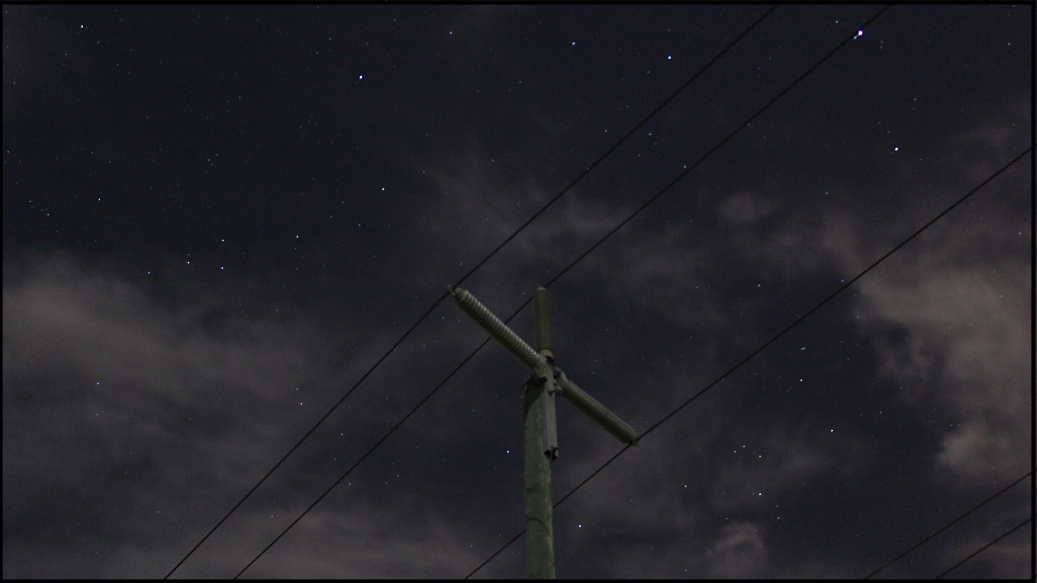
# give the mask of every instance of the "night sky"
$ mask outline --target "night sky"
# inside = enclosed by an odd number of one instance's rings
[[[554,510],[558,577],[753,578],[863,577],[1033,469],[1033,4],[927,6],[883,5],[780,6],[725,52],[770,6],[507,5],[3,6],[3,577],[164,577],[353,386],[353,392],[172,576],[232,578],[410,412],[414,413],[242,575],[251,578],[464,577],[523,530],[522,385],[530,373],[494,342],[475,352],[487,336],[446,294],[457,283],[533,342],[532,292],[545,284],[553,304],[556,361],[569,377],[644,436],[628,449],[564,400],[558,401],[559,458],[552,463],[554,500],[561,499],[617,453],[623,452]],[[934,577],[1034,514],[1029,476],[876,577]],[[1033,520],[949,573],[950,577],[1031,577]],[[525,577],[524,535],[475,573],[475,578]],[[1004,167],[1004,171],[858,280],[855,276]],[[724,374],[851,280],[850,286],[734,371]],[[622,138],[715,58],[715,62],[628,138]],[[481,261],[561,192],[565,192],[482,265]],[[427,316],[367,377],[363,377],[427,311]]]

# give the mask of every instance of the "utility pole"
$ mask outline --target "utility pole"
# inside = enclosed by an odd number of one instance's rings
[[[524,477],[527,542],[527,574],[529,578],[555,578],[550,462],[558,457],[558,448],[555,413],[555,395],[560,395],[621,441],[636,446],[637,436],[633,429],[567,378],[555,364],[552,335],[552,317],[546,288],[538,287],[534,296],[534,324],[536,351],[532,348],[465,289],[447,286],[458,306],[520,362],[534,374],[524,384]]]

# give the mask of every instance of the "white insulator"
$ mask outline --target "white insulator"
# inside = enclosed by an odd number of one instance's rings
[[[543,358],[469,292],[457,287],[448,287],[450,292],[459,307],[467,314],[494,339],[525,366],[536,373],[541,374],[546,370],[547,365]]]
[[[637,446],[637,435],[631,426],[620,419],[613,413],[571,381],[561,371],[556,369],[558,373],[557,382],[563,391],[559,394],[622,442]]]

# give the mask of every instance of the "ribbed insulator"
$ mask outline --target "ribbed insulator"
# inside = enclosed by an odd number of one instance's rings
[[[571,381],[559,370],[559,375],[556,379],[562,390],[560,395],[570,402],[622,442],[637,446],[637,435],[631,426],[620,419],[613,413]]]
[[[535,372],[545,370],[546,364],[535,350],[534,350],[471,294],[465,290],[453,286],[450,291],[459,307],[467,314],[494,339],[525,366]]]

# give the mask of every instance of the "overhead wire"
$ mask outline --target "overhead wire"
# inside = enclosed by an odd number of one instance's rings
[[[564,188],[500,243],[484,258],[462,276],[456,285],[464,282],[536,219],[565,195],[579,182],[665,107],[777,9],[777,5],[772,5],[733,40],[631,129],[622,136],[616,143],[584,170]],[[352,386],[275,464],[173,567],[163,578],[167,579],[181,566],[208,540],[280,466],[371,374],[384,360],[390,356],[419,325],[424,322],[449,294],[444,291],[425,312],[400,337]],[[413,410],[359,459],[364,459],[412,414]],[[418,404],[423,403],[430,397],[431,393]]]
[[[744,31],[701,68],[687,81],[668,97],[639,123],[630,130],[612,147],[588,167],[560,192],[534,214],[514,232],[497,246],[489,255],[477,264],[462,277],[454,287],[458,287],[532,222],[563,196],[638,130],[689,86],[710,67],[715,63],[777,8],[777,5],[773,5]]]
[[[956,524],[995,499],[1028,477],[1032,475],[1033,469],[1007,485],[994,494],[973,507],[966,512],[942,527],[934,531],[917,543],[899,554],[881,566],[866,575],[863,579],[869,579],[890,566],[944,531]],[[946,572],[955,568],[953,567]]]
[[[957,563],[934,577],[936,579],[942,578],[942,577],[976,556],[985,550],[1024,526],[1032,520],[1033,516],[1031,516],[993,540],[978,549],[974,552]]]
[[[848,43],[860,35],[848,36],[753,114],[694,163],[687,166],[681,174],[643,204],[546,283],[545,287],[551,285],[642,211],[657,200],[678,182],[711,156],[720,148],[804,79]],[[365,453],[362,459],[367,457],[412,415],[415,411],[446,383],[462,366],[458,365],[426,395],[417,406],[406,415],[374,446]],[[310,505],[249,563],[235,578],[241,575],[279,540],[315,506],[316,502]],[[318,497],[318,502],[328,495],[358,464],[357,462]],[[892,6],[886,5],[861,25],[862,29],[871,24]],[[530,297],[503,322],[508,323],[532,301]],[[462,361],[462,365],[470,360],[490,339],[486,339]],[[723,50],[728,50],[733,44]]]
[[[317,422],[314,426],[301,437],[252,488],[213,526],[162,579],[167,579],[236,511],[277,469],[332,413],[409,335],[435,308],[438,304],[448,294],[444,293],[442,297],[425,312],[419,320],[412,325],[354,384]]]
[[[275,544],[297,523],[347,477],[351,474],[354,469],[369,456],[427,401],[431,398],[446,381],[446,378],[423,398],[387,432],[359,458],[333,483],[275,538],[235,575],[234,579],[238,578],[253,564]],[[447,380],[457,372],[489,341],[487,337],[479,347],[459,363],[448,375]]]
[[[967,200],[982,188],[1032,151],[1033,144],[976,186],[873,262],[851,279],[847,281],[809,310],[713,380],[638,436],[636,441],[641,444],[644,438],[712,388],[718,384],[798,325],[861,278],[931,226]],[[626,445],[607,460],[553,504],[552,508],[556,508],[629,449],[632,445]],[[473,570],[464,578],[469,578],[519,538],[525,530],[523,529]]]

